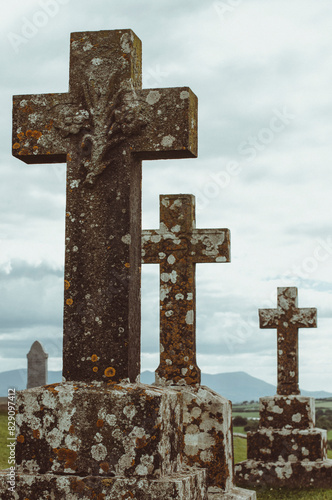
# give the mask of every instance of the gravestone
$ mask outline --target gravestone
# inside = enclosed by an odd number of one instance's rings
[[[67,162],[65,283],[63,357],[63,376],[68,380],[117,382],[124,379],[135,381],[140,372],[140,275],[141,207],[141,160],[193,157],[197,156],[197,98],[188,87],[146,90],[141,90],[141,42],[131,30],[71,33],[69,92],[60,94],[25,95],[15,96],[13,104],[13,155],[29,164]]]
[[[44,350],[40,342],[35,341],[32,345],[28,354],[27,355],[28,364],[27,371],[27,389],[35,387],[42,386],[47,384],[47,364],[48,354]]]
[[[200,370],[196,362],[196,300],[195,271],[196,263],[213,263],[230,262],[230,233],[228,229],[195,229],[195,199],[193,195],[186,195],[160,195],[160,228],[156,230],[142,230],[142,263],[160,263],[160,363],[156,373],[156,383],[164,385],[170,385],[178,383],[186,385],[200,384]]]
[[[141,195],[141,159],[192,157],[196,155],[197,144],[196,121],[196,98],[189,88],[141,90],[141,43],[131,30],[72,33],[71,51],[70,90],[68,94],[47,94],[40,96],[18,96],[14,98],[13,146],[15,155],[27,163],[68,161],[65,278],[64,357],[64,382],[21,391],[17,397],[17,440],[16,451],[17,469],[14,497],[8,490],[5,474],[0,475],[0,491],[2,500],[28,498],[59,498],[109,500],[129,499],[156,500],[256,499],[255,493],[233,487],[233,477],[230,402],[205,387],[147,386],[139,383],[140,333]]]
[[[260,328],[276,328],[278,336],[278,387],[276,396],[260,398],[260,419],[258,431],[248,432],[247,439],[247,460],[239,463],[235,467],[236,483],[243,486],[252,486],[300,488],[332,488],[332,460],[327,459],[327,430],[315,428],[315,398],[301,396],[298,384],[298,328],[316,327],[316,309],[312,308],[299,309],[297,303],[297,287],[278,287],[278,308],[259,310]]]

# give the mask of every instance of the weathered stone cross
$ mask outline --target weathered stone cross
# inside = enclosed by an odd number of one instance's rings
[[[67,184],[63,374],[66,380],[89,381],[100,380],[115,382],[128,378],[133,382],[140,373],[140,294],[141,230],[141,160],[192,157],[197,156],[197,97],[187,88],[141,90],[141,42],[131,30],[72,33],[71,37],[69,93],[14,96],[13,155],[27,163],[57,163],[67,161]]]
[[[277,328],[278,364],[278,379],[277,394],[282,395],[291,395],[300,394],[299,386],[298,365],[298,328],[312,328],[317,326],[317,308],[298,308],[297,287],[278,287],[278,305],[277,309],[259,309],[260,328]]]
[[[230,262],[230,231],[226,229],[195,229],[195,199],[193,195],[160,195],[160,228],[156,230],[142,230],[142,263],[160,263],[160,363],[156,373],[156,382],[162,385],[179,384],[193,385],[200,383],[200,370],[196,362],[195,301],[195,271],[196,263]]]

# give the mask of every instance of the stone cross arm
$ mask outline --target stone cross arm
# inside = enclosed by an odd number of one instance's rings
[[[160,254],[164,253],[166,247],[170,251],[183,250],[185,247],[187,251],[187,258],[193,263],[213,263],[230,262],[230,229],[193,229],[189,235],[178,234],[177,227],[174,227],[172,232],[166,230],[162,222],[160,230],[142,230],[142,263],[160,263]]]
[[[260,328],[267,329],[277,328],[278,377],[278,382],[277,393],[280,395],[300,394],[298,379],[299,379],[298,358],[298,328],[312,328],[317,326],[317,312],[316,308],[298,308],[298,295],[296,287],[278,287],[278,307],[275,309],[260,309],[259,314]]]
[[[110,150],[122,142],[125,137],[132,151],[140,159],[159,159],[193,157],[197,157],[197,97],[188,87],[124,91],[120,102],[108,103],[110,116],[109,121],[113,134],[110,138],[108,146]],[[45,163],[64,163],[70,148],[70,139],[83,133],[82,148],[84,148],[84,137],[90,136],[94,118],[93,105],[87,96],[82,104],[74,102],[69,92],[37,95],[18,95],[13,97],[13,155],[28,164]],[[120,118],[118,114],[127,104],[129,109]],[[136,114],[135,120],[132,116],[130,106]]]

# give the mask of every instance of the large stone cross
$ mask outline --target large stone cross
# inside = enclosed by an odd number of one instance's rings
[[[193,195],[160,195],[160,228],[156,230],[142,230],[142,263],[160,263],[160,363],[156,373],[156,382],[162,385],[181,384],[194,385],[200,383],[200,370],[196,364],[195,299],[195,263],[230,262],[230,233],[228,229],[195,229],[195,199]]]
[[[141,160],[192,157],[197,156],[197,97],[187,88],[141,90],[141,42],[131,30],[72,33],[71,37],[69,93],[15,96],[13,107],[13,155],[27,163],[52,163],[67,162],[66,234],[63,374],[66,380],[115,382],[128,378],[133,382],[140,373],[140,290],[141,238]]]
[[[317,326],[317,308],[298,308],[298,295],[296,287],[278,287],[278,305],[277,309],[259,309],[260,328],[277,328],[278,366],[278,379],[277,394],[282,395],[293,395],[300,394],[299,386],[298,351],[298,328],[312,328]]]

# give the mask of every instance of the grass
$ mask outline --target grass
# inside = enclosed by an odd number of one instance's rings
[[[7,440],[8,436],[7,417],[7,413],[0,413],[0,470],[8,468],[8,466],[9,448],[7,446],[8,442]]]
[[[332,500],[332,490],[294,490],[279,489],[275,490],[256,490],[257,500],[266,500],[270,499],[277,500],[284,500],[288,499],[295,500]]]

